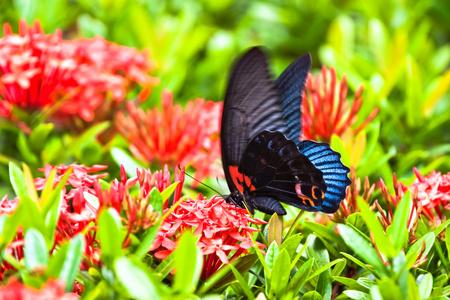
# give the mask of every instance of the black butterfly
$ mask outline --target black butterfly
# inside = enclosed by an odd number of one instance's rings
[[[275,82],[271,78],[264,53],[256,47],[249,50],[235,65],[230,78],[224,102],[221,129],[222,161],[227,182],[231,192],[226,201],[242,208],[247,207],[252,214],[255,208],[265,213],[282,215],[287,214],[280,201],[307,211],[320,211],[333,214],[338,208],[346,193],[346,187],[352,182],[348,177],[349,169],[340,162],[341,155],[330,148],[329,144],[310,141],[300,141],[301,125],[301,109],[302,93],[311,62],[310,54],[303,55],[288,66]]]

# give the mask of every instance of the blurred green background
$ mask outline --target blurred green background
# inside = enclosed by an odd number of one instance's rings
[[[339,79],[345,74],[348,80],[350,99],[360,84],[364,85],[364,102],[358,118],[360,124],[376,106],[381,110],[364,132],[366,141],[363,154],[357,169],[358,176],[369,176],[373,181],[382,176],[390,179],[394,171],[401,178],[412,179],[412,167],[417,166],[424,175],[433,169],[446,172],[450,169],[450,97],[449,93],[450,77],[450,1],[435,0],[425,1],[398,1],[392,0],[370,1],[319,0],[255,1],[232,0],[210,1],[177,0],[173,1],[103,0],[16,0],[0,2],[1,23],[9,22],[16,33],[19,19],[24,17],[30,25],[36,18],[42,22],[45,33],[61,28],[66,39],[99,35],[110,41],[140,49],[149,48],[158,68],[152,75],[161,78],[161,84],[154,91],[144,107],[159,105],[161,90],[168,89],[173,92],[175,101],[183,104],[197,97],[218,101],[222,101],[230,66],[236,57],[250,46],[262,45],[269,49],[274,73],[278,74],[299,55],[310,52],[313,60],[313,73],[318,73],[322,65],[335,67]],[[333,140],[333,147],[345,149],[343,142]],[[77,158],[78,163],[83,163],[83,159]],[[344,152],[343,159],[349,161]]]

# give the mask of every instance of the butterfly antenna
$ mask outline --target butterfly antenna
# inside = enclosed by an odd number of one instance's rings
[[[206,184],[190,175],[187,173],[185,173],[185,175],[194,180],[207,187],[215,192],[219,195],[223,197],[223,196],[220,192]]]

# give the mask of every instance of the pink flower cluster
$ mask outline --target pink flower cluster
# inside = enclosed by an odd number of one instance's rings
[[[173,106],[173,95],[168,91],[162,91],[162,113],[156,108],[145,112],[137,107],[131,102],[127,102],[128,116],[121,112],[117,113],[117,127],[119,131],[129,143],[130,150],[135,157],[147,163],[175,166],[179,164],[186,166],[193,166],[196,170],[194,175],[198,180],[202,180],[208,176],[223,176],[222,167],[216,162],[220,157],[220,141],[219,137],[222,103],[217,103],[200,99],[188,103],[184,109],[178,104]]]
[[[413,191],[417,190],[417,197],[421,204],[422,208],[422,213],[426,215],[429,218],[433,219],[435,214],[441,219],[443,213],[442,209],[449,210],[450,208],[450,204],[446,204],[450,201],[450,172],[443,175],[439,172],[433,171],[426,176],[423,176],[418,169],[414,167],[413,170],[417,178],[415,179],[414,183],[409,186],[409,190]]]
[[[197,243],[205,257],[202,275],[202,278],[205,279],[212,275],[222,264],[227,264],[232,260],[247,252],[247,249],[253,246],[251,236],[254,232],[260,230],[251,226],[253,224],[258,225],[267,223],[259,219],[253,219],[246,210],[236,207],[225,202],[223,198],[215,196],[209,199],[204,199],[201,194],[195,199],[189,199],[180,203],[178,207],[166,218],[160,228],[150,251],[155,251],[155,257],[162,259],[166,258],[176,247],[176,240],[185,230],[194,231],[194,236],[200,236]],[[264,244],[256,243],[260,249],[264,248]]]
[[[28,28],[25,21],[21,19],[19,34],[12,33],[11,27],[7,22],[4,26],[4,37],[0,39],[0,116],[15,118],[10,115],[14,106],[24,110],[35,110],[53,106],[60,118],[78,115],[85,121],[93,121],[95,110],[104,102],[109,94],[114,101],[122,101],[125,97],[127,90],[136,83],[144,87],[143,94],[147,95],[152,86],[158,84],[158,79],[147,75],[154,67],[153,62],[148,60],[148,51],[139,52],[135,49],[114,44],[99,37],[88,39],[62,40],[62,31],[58,30],[53,34],[45,34],[38,21]]]

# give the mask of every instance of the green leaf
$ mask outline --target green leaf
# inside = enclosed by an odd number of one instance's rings
[[[73,282],[76,274],[79,270],[79,265],[81,261],[82,253],[82,239],[80,235],[76,235],[71,241],[66,243],[62,245],[58,251],[51,257],[48,265],[47,274],[50,277],[58,278],[62,279],[65,283],[65,289],[68,293],[72,288]]]
[[[395,250],[392,245],[390,241],[386,236],[380,222],[377,218],[375,214],[370,208],[367,202],[363,198],[358,198],[358,206],[362,211],[360,212],[364,219],[367,226],[371,232],[373,236],[377,246],[381,253],[385,255],[388,259],[393,257],[399,253],[393,250]]]
[[[286,249],[282,249],[279,253],[276,258],[271,272],[269,297],[280,298],[286,292],[286,288],[289,280],[290,274],[290,258],[288,253]]]
[[[30,228],[25,235],[25,243],[24,250],[25,264],[28,271],[32,271],[38,268],[43,267],[47,267],[49,256],[46,243],[44,238],[40,232],[34,228]]]
[[[101,257],[105,263],[112,263],[115,258],[122,255],[122,241],[120,237],[120,230],[121,228],[120,217],[115,209],[110,208],[107,210],[105,210],[100,213],[98,224],[99,239],[101,247]]]
[[[336,264],[332,271],[331,272],[331,276],[334,277],[340,275],[344,269],[347,261],[344,259],[338,259]]]
[[[200,249],[196,245],[197,238],[194,237],[191,232],[187,231],[182,234],[178,247],[175,251],[174,258],[174,263],[176,270],[174,277],[173,286],[173,290],[183,293],[190,293],[195,290],[199,281],[203,264],[203,257]]]
[[[341,235],[348,246],[362,259],[374,267],[376,273],[377,273],[381,276],[390,276],[384,264],[379,257],[375,249],[364,238],[351,228],[347,226],[342,224],[338,224],[338,229]]]
[[[173,256],[174,258],[174,252],[172,252],[163,260],[161,262],[154,270],[154,273],[158,273],[156,274],[160,275],[159,278],[164,279],[170,272],[174,267],[174,261]]]
[[[269,270],[272,270],[273,268],[273,266],[277,256],[278,256],[280,250],[276,242],[272,242],[269,247],[266,254],[265,258],[265,262]],[[271,271],[269,273],[265,272],[265,278],[268,283],[270,280],[271,275]]]
[[[318,292],[314,291],[310,291],[303,295],[302,300],[322,300],[323,298]]]
[[[368,291],[370,290],[357,281],[353,279],[345,277],[338,276],[334,276],[333,279],[333,280],[337,281],[342,284],[348,286],[351,290]]]
[[[313,272],[307,280],[308,281],[315,277],[320,275],[322,273],[328,270],[333,266],[339,263],[344,263],[345,265],[345,259],[337,259],[333,261],[325,265],[324,265]]]
[[[378,278],[380,277],[379,274],[374,271],[373,267],[369,266],[368,266],[360,260],[349,254],[342,252],[341,253],[342,255],[356,264],[367,271],[371,273],[376,277]]]
[[[40,124],[32,130],[32,131],[29,136],[29,142],[32,149],[37,152],[41,151],[44,148],[48,135],[52,132],[54,128],[54,124],[52,123],[43,123],[45,124]]]
[[[146,230],[143,237],[141,242],[135,252],[135,254],[138,258],[142,258],[147,254],[149,250],[152,245],[158,231],[161,223],[157,222],[155,225]]]
[[[234,274],[228,270],[228,266],[232,265],[242,274],[246,273],[254,266],[256,261],[258,260],[258,255],[254,254],[244,256],[240,257],[236,260],[233,261],[229,264],[221,268],[209,278],[205,284],[201,289],[204,290],[204,286],[208,284],[213,284],[213,288],[217,289],[222,287],[236,280]]]
[[[369,300],[370,298],[369,294],[366,293],[361,291],[353,290],[346,290],[342,293],[344,294],[351,299],[353,299],[360,300],[358,299],[365,300]]]
[[[162,213],[163,209],[163,203],[162,198],[160,193],[156,187],[153,187],[150,193],[150,203],[152,206],[154,211]]]
[[[409,217],[412,202],[408,199],[411,199],[410,191],[408,191],[398,205],[395,211],[392,223],[389,227],[392,227],[391,230],[387,230],[388,237],[390,238],[391,242],[394,247],[394,251],[397,252],[403,248],[408,237],[408,232],[407,225]]]
[[[10,181],[14,191],[17,197],[21,198],[23,195],[29,196],[29,195],[25,179],[24,174],[20,168],[15,164],[13,162],[9,162],[9,171]]]
[[[279,248],[280,252],[282,249],[286,249],[288,252],[290,257],[292,257],[295,253],[300,244],[302,238],[302,234],[297,234],[293,236],[292,236],[285,240],[283,242]]]
[[[419,289],[420,299],[428,299],[430,296],[432,291],[433,285],[433,278],[431,274],[427,273],[422,278],[419,284]]]
[[[313,264],[315,259],[311,258],[305,262],[297,271],[293,277],[290,281],[288,285],[287,290],[295,292],[294,293],[294,295],[297,295],[306,282],[311,272]]]
[[[244,278],[242,276],[236,268],[232,265],[230,265],[230,269],[231,269],[239,284],[245,294],[247,299],[255,299],[255,298],[248,285]]]
[[[401,290],[394,280],[390,278],[382,278],[378,283],[378,287],[381,294],[383,300],[395,300],[404,299],[404,296]]]
[[[407,258],[407,268],[409,269],[413,266],[416,261],[418,257],[418,256],[422,254],[422,257],[425,257],[429,252],[432,248],[435,241],[435,236],[434,232],[429,232],[418,240],[412,245],[408,251],[406,256]],[[422,253],[422,248],[424,243],[425,243],[425,249]]]
[[[161,192],[161,196],[163,200],[163,202],[167,200],[169,197],[175,190],[179,183],[179,181],[173,183]]]
[[[18,224],[21,224],[25,232],[30,228],[34,228],[42,233],[46,232],[45,229],[45,223],[41,213],[39,210],[38,204],[34,201],[27,195],[21,195],[18,207],[11,218],[17,219]]]
[[[146,299],[152,300],[155,299],[162,299],[155,284],[147,273],[147,272],[126,257],[118,257],[114,262],[114,269],[117,279],[126,290],[132,298],[145,300]]]
[[[122,149],[113,147],[110,152],[112,157],[118,166],[124,165],[123,166],[128,176],[136,176],[136,171],[137,169],[141,169],[143,166],[139,163],[131,156],[125,151]]]
[[[428,297],[424,298],[421,298],[419,293],[419,289],[417,285],[416,281],[414,277],[411,273],[408,273],[408,289],[407,296],[408,300],[413,300],[428,299]]]
[[[274,213],[270,219],[269,221],[268,228],[267,237],[268,235],[268,243],[270,246],[274,240],[276,242],[278,246],[280,246],[282,242],[283,224],[283,217],[278,215],[277,213]]]
[[[307,221],[305,221],[305,227],[311,229],[314,233],[315,231],[316,235],[324,238],[330,241],[335,242],[337,243],[338,247],[346,247],[346,245],[343,240],[341,236],[338,234],[332,229],[321,224],[313,222]]]
[[[33,153],[28,143],[26,136],[24,132],[20,132],[18,136],[17,143],[17,147],[19,151],[23,158],[23,160],[32,165],[36,165],[38,161],[38,160],[37,156]]]

